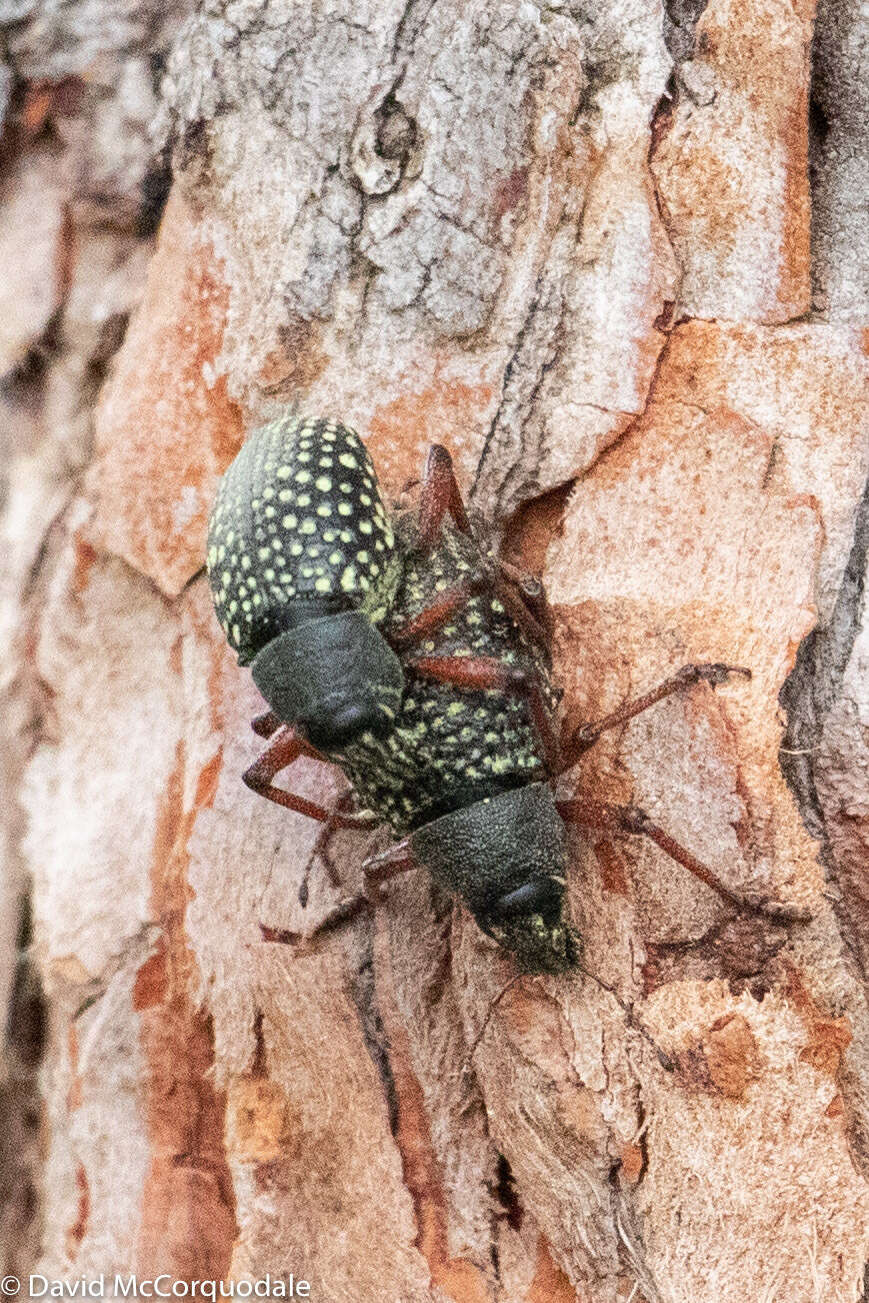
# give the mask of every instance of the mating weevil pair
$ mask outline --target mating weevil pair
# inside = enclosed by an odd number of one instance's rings
[[[279,804],[335,827],[371,828],[385,822],[403,840],[363,865],[369,890],[417,864],[465,902],[482,929],[514,954],[523,972],[562,972],[577,959],[577,940],[566,917],[567,823],[647,837],[735,906],[744,907],[711,870],[634,807],[605,807],[584,799],[557,800],[552,785],[604,731],[625,722],[656,702],[701,680],[714,685],[748,670],[721,664],[687,665],[654,691],[559,739],[556,721],[558,698],[550,679],[550,618],[540,582],[489,554],[473,535],[446,449],[431,447],[415,506],[387,512],[368,453],[357,433],[333,421],[300,419],[287,415],[253,432],[221,481],[209,527],[208,570],[217,616],[242,665],[247,665],[270,708],[252,726],[270,745],[243,777],[251,788]],[[274,784],[277,774],[302,755],[338,764],[349,778],[359,803],[356,812],[331,811]],[[371,899],[364,893],[343,902],[324,922],[333,924],[353,915]]]

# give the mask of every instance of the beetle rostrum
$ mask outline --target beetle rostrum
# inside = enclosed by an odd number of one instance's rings
[[[569,966],[576,942],[563,917],[566,876],[566,834],[549,785],[538,782],[492,797],[488,797],[423,825],[409,837],[413,859],[427,867],[434,877],[463,897],[481,928],[515,954],[526,971],[558,971]]]
[[[550,617],[540,582],[490,554],[475,537],[464,509],[448,452],[437,444],[430,450],[416,506],[389,514],[383,503],[371,460],[357,433],[335,421],[284,416],[252,433],[220,483],[209,529],[208,570],[217,616],[242,665],[248,665],[271,710],[253,723],[270,745],[244,775],[246,784],[269,799],[334,826],[371,827],[383,822],[404,839],[363,865],[370,889],[419,864],[468,905],[480,927],[514,955],[522,971],[559,973],[572,966],[579,943],[569,924],[566,905],[567,821],[619,835],[645,835],[739,909],[745,906],[715,873],[633,807],[604,806],[582,797],[557,801],[550,781],[569,768],[605,729],[614,728],[668,695],[702,681],[713,687],[746,670],[715,663],[685,666],[652,692],[559,740],[556,719],[558,697],[550,681]],[[302,754],[340,765],[352,784],[358,809],[332,812],[275,784],[276,775]],[[372,902],[367,891],[340,903],[323,925],[341,922]]]

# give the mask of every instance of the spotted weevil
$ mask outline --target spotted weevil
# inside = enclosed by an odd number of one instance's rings
[[[558,695],[551,683],[549,612],[539,580],[494,557],[477,539],[467,517],[447,450],[431,447],[415,506],[387,511],[368,452],[356,432],[334,421],[304,419],[288,414],[253,432],[222,479],[211,516],[207,566],[217,616],[242,665],[247,665],[270,709],[252,723],[270,745],[243,776],[249,787],[275,802],[335,827],[369,828],[385,822],[401,841],[364,862],[366,891],[343,901],[324,921],[334,926],[367,905],[387,880],[419,864],[467,904],[480,928],[514,954],[522,972],[562,972],[576,962],[579,944],[566,910],[567,822],[624,835],[644,835],[729,902],[744,907],[716,874],[635,807],[604,806],[582,797],[559,801],[552,785],[600,736],[671,694],[702,681],[714,686],[748,670],[718,663],[687,665],[653,690],[599,720],[557,735]],[[340,765],[354,787],[358,809],[331,811],[274,783],[277,775],[303,755]]]

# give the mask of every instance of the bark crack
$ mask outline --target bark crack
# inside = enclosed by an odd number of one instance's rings
[[[867,481],[856,518],[851,549],[829,625],[812,630],[800,644],[793,669],[781,689],[779,700],[788,717],[788,724],[780,755],[781,767],[809,833],[823,843],[823,855],[829,862],[823,815],[815,784],[812,756],[818,746],[826,717],[840,695],[844,673],[862,622],[865,598],[864,587],[869,545],[869,485]]]

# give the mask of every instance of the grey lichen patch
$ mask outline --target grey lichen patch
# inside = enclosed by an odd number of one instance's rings
[[[90,0],[85,5],[69,0],[52,0],[48,4],[36,0],[4,0],[0,5],[0,22],[3,26],[5,46],[19,76],[25,79],[43,78],[54,82],[73,75],[99,80],[106,70],[106,61],[118,57],[144,56],[158,51],[168,43],[179,23],[192,9],[194,0],[143,0],[135,5],[119,5],[113,0]]]
[[[159,196],[159,149],[155,149],[150,130],[158,114],[158,81],[163,59],[194,0],[146,0],[132,7],[107,0],[91,0],[85,5],[63,1],[31,3],[0,3],[0,15],[8,72],[18,86],[43,83],[55,101],[50,115],[52,140],[65,151],[62,165],[54,167],[55,180],[71,188],[79,214],[97,215],[95,224],[105,223],[111,208],[111,224],[132,226],[142,235],[166,196]],[[0,98],[3,102],[4,74],[0,69]]]
[[[523,176],[532,162],[531,101],[542,80],[546,62],[560,57],[556,40],[532,7],[502,6],[492,10],[477,4],[465,22],[455,23],[453,14],[434,9],[407,64],[400,90],[401,101],[413,115],[424,145],[418,178],[366,215],[358,240],[359,251],[380,271],[374,291],[391,310],[420,301],[428,316],[449,334],[470,334],[485,325],[501,285],[512,239],[514,210],[524,201]]]
[[[694,46],[694,35],[697,22],[708,4],[708,0],[666,0],[663,31],[667,46],[674,60],[678,62],[690,60]]]
[[[368,297],[369,310],[399,311],[419,306],[434,329],[452,335],[468,335],[484,327],[502,283],[513,231],[512,213],[523,201],[522,179],[532,161],[534,96],[565,46],[565,20],[545,21],[536,7],[516,3],[494,8],[477,2],[457,22],[454,13],[433,7],[408,46],[398,38],[404,9],[390,4],[352,17],[269,0],[255,7],[231,6],[197,16],[178,45],[167,85],[178,169],[202,201],[204,186],[246,253],[271,234],[270,294],[280,297],[286,312],[329,318],[335,286],[346,278],[352,259],[363,259],[376,273]],[[210,125],[199,142],[208,170],[190,149],[191,126],[206,119]]]
[[[793,669],[782,687],[779,701],[787,713],[788,725],[780,757],[783,772],[798,804],[807,827],[813,836],[824,839],[823,815],[817,794],[814,773],[814,758],[827,717],[840,698],[843,679],[860,627],[865,601],[865,577],[869,544],[869,486],[868,482],[855,521],[853,544],[830,622],[814,629],[800,644]]]
[[[610,87],[620,86],[643,101],[652,103],[660,94],[670,61],[665,45],[666,21],[662,31],[661,10],[640,0],[625,0],[619,3],[600,4],[593,0],[574,0],[559,11],[574,19],[584,50],[583,65],[587,83],[582,108],[592,104],[604,116],[608,115],[607,94]]]
[[[335,404],[358,423],[443,368],[472,371],[479,392],[504,395],[499,410],[485,400],[461,433],[467,448],[488,449],[474,503],[484,518],[501,517],[529,493],[550,488],[583,469],[622,428],[624,414],[640,411],[661,337],[653,328],[665,300],[675,299],[672,270],[647,174],[649,121],[671,70],[658,12],[637,0],[608,5],[552,4],[384,5],[329,12],[279,0],[213,6],[197,14],[178,43],[165,84],[177,180],[207,221],[231,289],[219,362],[235,397],[257,406],[290,322],[317,322],[322,353],[332,364],[311,405]],[[504,486],[493,460],[517,467]],[[600,348],[601,318],[606,318],[607,347]],[[557,303],[573,304],[563,317]]]

